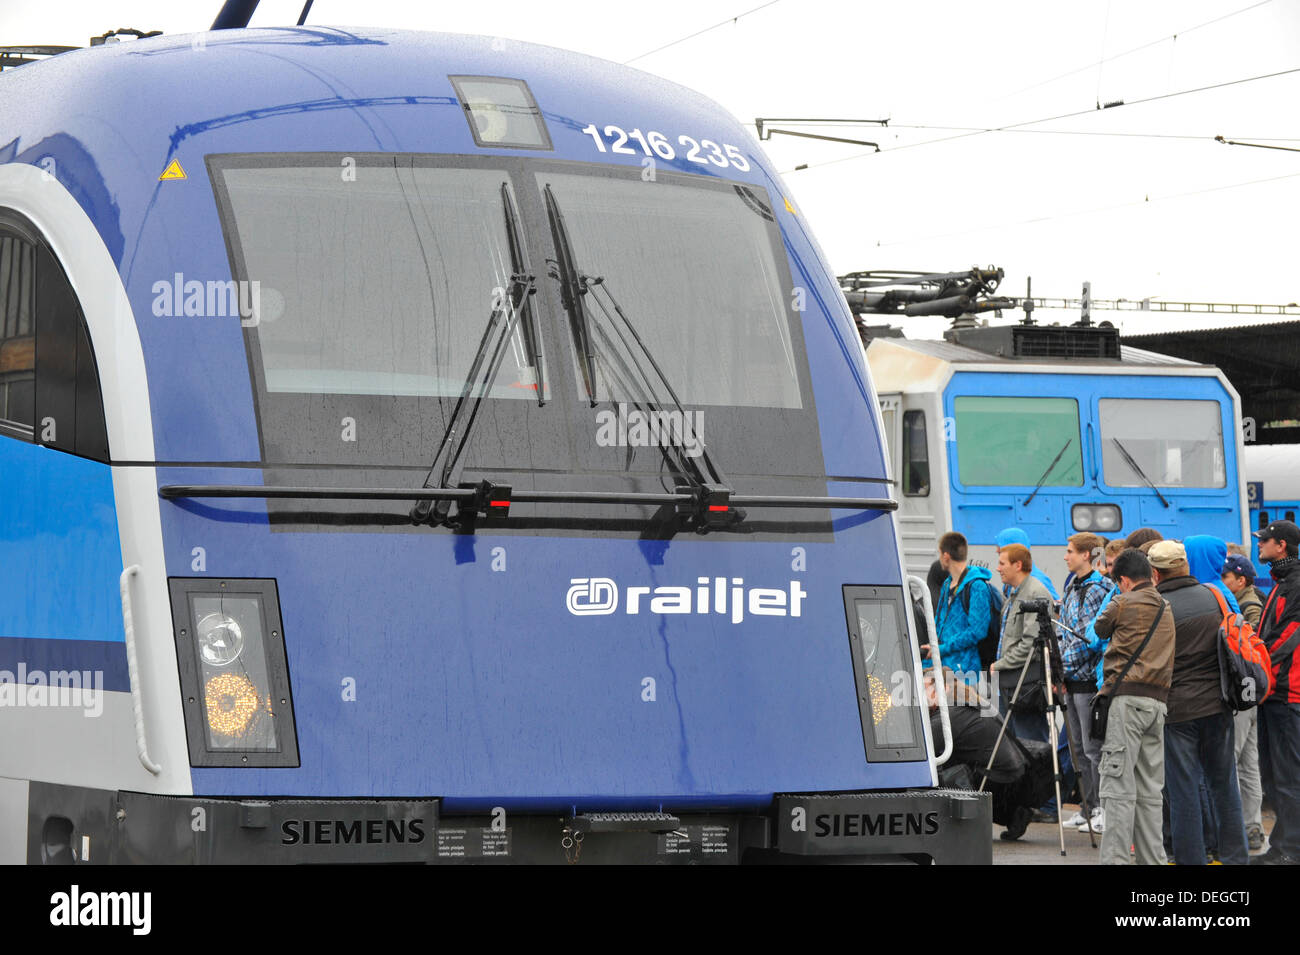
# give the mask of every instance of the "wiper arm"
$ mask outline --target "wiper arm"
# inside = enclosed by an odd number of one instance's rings
[[[477,351],[424,483],[423,488],[449,488],[459,474],[458,462],[475,423],[483,399],[490,390],[508,349],[508,343],[518,321],[522,305],[535,290],[535,276],[517,273],[511,276],[510,288],[504,302],[494,303]],[[412,523],[445,522],[452,501],[446,498],[420,500],[411,510]]]
[[[1111,438],[1114,442],[1131,468],[1140,476],[1147,485],[1157,496],[1166,509],[1170,506],[1169,501],[1165,498],[1154,484],[1141,468],[1133,457],[1117,438]]]
[[[561,282],[562,301],[569,315],[575,340],[581,353],[581,362],[588,398],[593,408],[597,402],[595,358],[592,335],[593,323],[589,321],[583,300],[589,293],[622,344],[645,385],[642,390],[649,400],[662,406],[655,386],[637,354],[638,350],[649,363],[686,429],[690,419],[669,379],[609,288],[603,277],[586,275],[579,270],[560,208],[551,186],[547,184],[544,190],[548,214],[556,249],[557,260],[552,275]],[[744,512],[718,504],[731,494],[727,481],[700,441],[700,456],[708,470],[707,474],[685,449],[673,447],[676,453],[669,452],[667,445],[660,445],[664,458],[690,485],[676,490],[692,494],[694,515],[699,525],[706,527],[744,519]],[[596,293],[602,291],[609,305]]]
[[[527,354],[534,370],[534,380],[539,407],[545,404],[544,351],[539,319],[531,303],[530,296],[525,296],[523,305],[524,315],[523,325]],[[516,211],[508,183],[503,182],[501,188],[502,202],[513,270],[516,275],[531,275],[526,245],[523,240]]]
[[[1048,477],[1051,473],[1072,441],[1071,437],[1060,450],[1040,478],[1030,496],[1024,501],[1022,506],[1027,506],[1034,498],[1044,485]]]
[[[662,446],[667,460],[667,447],[672,446],[676,452],[676,471],[690,483],[685,487],[678,487],[676,491],[693,493],[693,515],[699,524],[706,527],[744,520],[745,512],[740,508],[723,506],[732,493],[728,481],[709,455],[701,436],[696,433],[695,438],[699,444],[699,457],[707,468],[707,473],[694,458],[686,453],[685,448],[670,445]],[[582,275],[581,280],[627,352],[644,384],[644,390],[651,400],[661,406],[666,403],[659,398],[649,375],[635,353],[639,350],[651,367],[683,423],[683,438],[691,420],[670,381],[632,322],[621,307],[604,278]],[[599,289],[608,300],[608,307],[597,293]],[[634,348],[628,334],[636,344]],[[620,326],[620,320],[627,333]]]
[[[551,275],[561,282],[561,303],[569,317],[573,335],[580,352],[580,362],[586,394],[592,408],[596,405],[596,381],[595,362],[590,333],[590,326],[583,302],[587,290],[576,268],[574,254],[568,238],[567,229],[551,187],[548,183],[544,189],[548,218],[556,251],[557,259]]]

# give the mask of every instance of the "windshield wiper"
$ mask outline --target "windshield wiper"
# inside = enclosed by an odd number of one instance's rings
[[[1157,496],[1166,509],[1170,506],[1169,501],[1165,498],[1154,484],[1141,468],[1133,457],[1117,438],[1112,439],[1121,452],[1128,464],[1143,480]]]
[[[523,307],[524,315],[523,326],[527,355],[534,369],[534,381],[539,407],[545,404],[544,351],[540,325],[536,310],[531,304],[531,294],[524,297]],[[501,194],[513,271],[516,276],[531,276],[526,244],[524,243],[509,185],[503,181],[501,188]]]
[[[1022,506],[1027,506],[1038,493],[1072,441],[1071,437],[1062,447],[1038,481],[1033,491],[1028,498],[1024,501]]]
[[[517,324],[523,304],[534,291],[535,276],[516,273],[511,276],[509,290],[503,302],[494,302],[480,343],[423,485],[424,489],[453,487],[459,476],[459,460],[473,428],[483,399],[490,390],[507,351],[510,338]],[[437,523],[446,521],[451,498],[422,499],[410,510],[412,523]],[[471,402],[470,395],[478,389]]]
[[[632,396],[627,379],[622,382],[630,401],[640,410],[648,410],[648,402],[661,407],[666,405],[637,352],[645,357],[683,424],[683,438],[691,420],[670,381],[635,326],[625,313],[603,277],[588,275],[580,271],[569,240],[564,218],[551,186],[546,184],[544,191],[557,257],[552,276],[560,281],[562,302],[569,316],[575,340],[581,353],[581,363],[588,399],[593,407],[597,404],[595,356],[592,331],[595,325],[589,318],[583,300],[589,294],[621,343],[642,383],[636,390],[645,396],[645,403]],[[707,473],[685,449],[671,442],[656,444],[665,461],[689,485],[676,487],[676,492],[692,494],[693,506],[678,512],[695,518],[698,526],[714,527],[743,520],[745,512],[727,505],[731,492],[727,481],[704,447],[699,435],[695,435]],[[612,363],[618,350],[610,347],[605,363],[608,373],[613,371]],[[631,370],[619,358],[628,379],[632,378]],[[613,346],[613,340],[601,331],[608,345]],[[596,293],[599,289],[608,300],[608,304]]]
[[[673,386],[632,322],[621,307],[604,278],[583,275],[582,280],[610,326],[614,330],[645,385],[645,390],[650,400],[661,406],[666,404],[657,394],[650,377],[636,355],[637,349],[643,354],[671,401],[671,405],[681,417],[684,432],[691,420]],[[699,458],[707,469],[707,473],[696,460],[686,453],[685,449],[672,444],[664,445],[676,449],[679,472],[698,489],[711,488],[722,490],[729,489],[729,483],[706,450],[701,436],[697,434],[695,438],[699,443]],[[615,314],[635,342],[636,349],[614,319]],[[598,289],[609,301],[608,307],[596,293]],[[743,512],[736,512],[734,519],[743,519]]]
[[[555,268],[550,274],[561,282],[561,303],[569,317],[572,332],[580,353],[579,357],[586,393],[591,407],[596,406],[596,373],[589,324],[582,299],[587,290],[577,271],[573,252],[564,221],[551,187],[548,183],[544,189],[548,218],[557,255]]]
[[[603,277],[588,276],[579,270],[562,213],[551,186],[546,184],[544,193],[557,256],[554,269],[548,273],[560,282],[562,303],[569,316],[574,338],[578,348],[586,392],[591,406],[597,405],[597,385],[593,331],[595,324],[590,320],[583,300],[589,293],[622,344],[643,385],[632,389],[634,375],[618,355],[611,338],[601,330],[600,334],[610,347],[604,363],[608,375],[616,373],[614,361],[623,366],[622,384],[628,399],[638,410],[649,412],[651,403],[664,406],[657,389],[636,353],[640,351],[653,369],[662,387],[668,394],[685,430],[690,419],[671,384],[650,350],[607,286]],[[693,505],[688,508],[678,507],[678,512],[695,519],[699,527],[714,527],[743,520],[744,512],[726,504],[732,492],[723,476],[710,457],[700,441],[700,454],[708,468],[708,475],[684,449],[670,442],[656,445],[668,466],[689,485],[675,488],[679,494],[690,494]],[[595,293],[601,289],[609,301],[609,306]],[[645,401],[639,400],[632,391],[643,393]],[[623,328],[614,318],[615,313],[621,321]]]

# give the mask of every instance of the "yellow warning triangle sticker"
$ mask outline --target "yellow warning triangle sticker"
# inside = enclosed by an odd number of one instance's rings
[[[790,201],[787,197],[783,197],[786,210],[793,215],[797,215],[796,211]]]
[[[167,166],[159,177],[159,181],[178,180],[186,180],[187,176],[177,159],[173,159]]]

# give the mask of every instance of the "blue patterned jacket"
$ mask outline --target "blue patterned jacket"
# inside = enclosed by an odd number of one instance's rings
[[[1098,616],[1115,586],[1111,580],[1094,570],[1085,577],[1072,579],[1061,604],[1059,620],[1062,625],[1076,632],[1079,636],[1064,630],[1060,631],[1062,659],[1066,681],[1092,684],[1095,679],[1095,672],[1103,651],[1093,649],[1088,642],[1087,633],[1089,626]]]

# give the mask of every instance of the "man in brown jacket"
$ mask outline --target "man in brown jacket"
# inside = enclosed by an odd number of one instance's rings
[[[1111,571],[1122,593],[1111,601],[1093,625],[1098,636],[1111,639],[1103,659],[1103,686],[1099,692],[1111,698],[1108,726],[1101,752],[1099,790],[1106,821],[1100,851],[1101,864],[1131,864],[1129,846],[1135,846],[1137,864],[1166,864],[1162,833],[1162,791],[1164,784],[1164,723],[1175,655],[1175,625],[1167,604],[1151,583],[1151,566],[1140,550],[1127,549],[1116,558]],[[1135,656],[1135,660],[1121,682],[1120,674]]]

